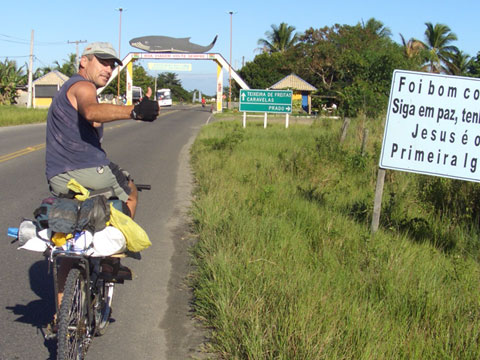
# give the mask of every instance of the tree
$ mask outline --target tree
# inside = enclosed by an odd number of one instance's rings
[[[295,73],[308,82],[318,88],[323,95],[331,95],[332,87],[339,79],[340,53],[336,38],[340,31],[340,25],[336,24],[334,26],[317,29],[310,28],[299,38],[299,42],[295,48],[290,51],[288,55],[293,67]]]
[[[16,62],[12,60],[5,59],[3,63],[0,62],[0,104],[4,105],[8,105],[16,103],[16,96],[17,98],[16,89],[18,86],[26,84],[27,78],[23,71],[23,66],[17,68]]]
[[[425,48],[425,45],[420,41],[411,37],[407,42],[401,33],[400,35],[404,51],[404,55],[409,59],[414,59],[412,58],[418,57]]]
[[[35,80],[45,75],[55,69],[49,66],[44,66],[46,67],[37,68],[33,74],[33,79]]]
[[[317,95],[334,100],[339,106],[339,111],[347,116],[355,116],[360,113],[364,113],[369,116],[375,116],[386,109],[390,87],[392,74],[394,69],[416,69],[416,64],[404,56],[402,47],[390,40],[390,31],[379,22],[371,18],[366,24],[360,23],[354,26],[337,24],[319,29],[309,29],[300,37],[299,42],[293,49],[287,52],[287,58],[292,62],[295,73],[319,89]]]
[[[429,22],[425,23],[427,28],[425,32],[425,36],[426,42],[423,43],[428,52],[426,62],[424,69],[433,73],[449,73],[449,64],[451,63],[450,59],[454,53],[458,52],[458,47],[449,44],[452,42],[457,40],[457,36],[451,30],[447,25],[441,24],[433,24]]]
[[[177,73],[167,72],[166,73],[162,73],[158,75],[157,80],[157,88],[170,88],[178,86],[181,86],[181,80],[177,78]]]
[[[133,72],[132,76],[133,80],[133,85],[142,87],[144,94],[149,86],[154,90],[154,78],[148,74],[142,65],[134,63],[133,66]],[[104,94],[110,94],[117,95],[117,84],[118,82],[115,77],[110,83],[102,92]],[[120,73],[120,95],[125,94],[126,92],[126,69],[123,69]]]
[[[286,54],[278,52],[272,53],[263,53],[256,56],[252,62],[247,62],[245,66],[239,71],[239,74],[244,81],[252,88],[261,89],[265,89],[269,87],[291,73],[292,69],[287,59]],[[238,91],[236,83],[234,84],[234,89]]]
[[[295,27],[282,22],[279,26],[273,24],[271,25],[272,31],[265,31],[266,39],[259,39],[257,44],[262,46],[261,50],[267,53],[282,52],[286,51],[295,45],[299,37],[298,33],[294,33]]]
[[[474,77],[480,78],[480,50],[477,54],[476,57],[471,58],[469,62],[467,67],[468,75]]]
[[[143,66],[139,64],[138,64],[133,63],[133,84],[136,86],[140,86],[145,94],[149,86],[150,87],[151,87],[153,91],[155,81],[154,77],[149,75]],[[121,93],[125,91],[124,88],[121,87]],[[125,86],[125,82],[124,81],[123,86]]]
[[[363,24],[363,28],[368,31],[377,36],[381,38],[388,38],[392,36],[391,30],[387,27],[385,27],[383,23],[379,21],[374,18],[370,18],[367,22],[366,24]]]
[[[177,78],[177,73],[167,72],[166,73],[162,73],[157,76],[157,89],[163,88],[167,88],[171,90],[172,96],[173,101],[185,101],[191,99],[192,97],[182,86],[181,80]]]
[[[72,53],[71,53],[68,60],[64,60],[64,62],[62,65],[57,61],[54,62],[55,68],[54,66],[54,70],[57,70],[69,77],[70,77],[75,74],[78,70],[76,66],[76,54]]]
[[[462,51],[457,50],[449,56],[449,61],[446,65],[448,69],[448,73],[452,75],[457,75],[459,76],[468,74],[468,69],[470,60],[470,56],[466,54]]]

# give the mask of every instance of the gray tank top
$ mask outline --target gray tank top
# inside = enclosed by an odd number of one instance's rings
[[[46,175],[48,180],[54,176],[68,171],[86,168],[102,166],[108,165],[111,162],[107,159],[105,151],[101,147],[101,142],[103,135],[103,126],[96,128],[75,110],[67,97],[67,91],[71,86],[80,81],[88,81],[79,74],[75,74],[62,86],[60,90],[54,98],[48,112],[46,132]]]

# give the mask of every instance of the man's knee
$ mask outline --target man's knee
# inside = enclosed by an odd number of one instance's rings
[[[138,191],[135,185],[131,179],[128,184],[128,185],[130,189],[130,193],[126,202],[127,205],[130,211],[130,214],[132,218],[134,218],[138,200]]]

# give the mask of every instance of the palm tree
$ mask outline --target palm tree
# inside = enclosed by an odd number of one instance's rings
[[[12,60],[5,59],[3,63],[0,62],[0,104],[14,104],[17,96],[16,93],[16,86],[22,85],[26,83],[26,75],[23,71],[23,66],[18,68],[16,62]]]
[[[452,54],[458,52],[458,47],[449,44],[452,42],[457,40],[457,36],[451,30],[447,25],[441,24],[433,24],[429,22],[424,24],[428,27],[425,32],[426,43],[423,43],[428,52],[428,56],[427,63],[424,68],[428,71],[434,73],[447,73],[449,72],[448,68]]]
[[[52,71],[54,69],[50,66],[44,66],[46,67],[37,68],[35,72],[33,74],[33,79],[37,79]]]
[[[464,53],[463,51],[458,50],[450,55],[449,63],[446,64],[451,75],[464,75],[468,73],[468,69],[470,64],[470,57],[469,55]]]
[[[474,77],[479,78],[480,76],[480,51],[478,51],[476,56],[472,57],[469,62],[467,71],[468,75]]]
[[[383,23],[373,18],[370,18],[367,22],[366,24],[362,24],[363,28],[368,30],[382,38],[387,38],[391,36],[392,35],[391,30],[387,27],[385,27]]]
[[[279,52],[284,52],[295,45],[298,42],[299,34],[294,32],[296,28],[287,24],[282,22],[279,26],[273,24],[271,25],[272,31],[265,31],[266,39],[259,39],[257,43],[262,46],[261,50],[268,53]]]
[[[158,75],[157,79],[158,85],[164,88],[171,88],[177,86],[181,86],[181,80],[177,78],[177,73],[167,72],[166,73],[162,73]]]
[[[54,62],[55,67],[54,69],[59,71],[64,74],[70,77],[75,74],[78,70],[76,66],[77,61],[76,56],[76,54],[72,53],[71,53],[68,60],[64,60],[64,62],[61,66],[58,61]]]
[[[420,53],[424,48],[425,50],[425,45],[419,40],[412,38],[409,39],[408,42],[407,42],[401,33],[400,35],[404,51],[405,56],[409,59],[411,59],[420,54]]]

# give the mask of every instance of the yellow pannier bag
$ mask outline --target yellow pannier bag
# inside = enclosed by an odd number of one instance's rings
[[[111,203],[110,205],[111,214],[110,219],[110,224],[120,230],[124,236],[126,240],[126,245],[128,250],[134,252],[138,252],[147,248],[152,245],[146,232],[131,218],[115,208]]]

